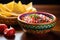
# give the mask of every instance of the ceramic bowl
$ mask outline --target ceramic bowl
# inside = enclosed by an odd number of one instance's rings
[[[45,12],[30,12],[28,13],[24,13],[18,16],[18,22],[19,24],[22,28],[24,32],[32,33],[37,34],[43,34],[51,31],[51,29],[55,26],[56,22],[56,17],[52,14]],[[20,19],[23,17],[27,15],[34,14],[34,13],[38,14],[42,14],[47,16],[52,19],[52,21],[47,23],[27,23]]]

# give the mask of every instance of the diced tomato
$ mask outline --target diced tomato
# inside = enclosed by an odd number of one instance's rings
[[[23,18],[25,22],[30,23],[40,23],[51,22],[53,20],[48,17],[44,15],[40,14],[40,15],[35,16],[37,15],[33,15],[31,18],[29,15],[24,17],[25,18]]]

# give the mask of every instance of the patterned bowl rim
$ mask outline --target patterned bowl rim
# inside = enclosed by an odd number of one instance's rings
[[[45,12],[26,12],[27,13],[20,14],[18,17],[18,21],[28,24],[37,25],[45,24],[43,25],[47,24],[50,24],[56,21],[56,18],[53,14]],[[27,14],[29,14],[29,13],[33,14],[31,13],[41,13],[49,15],[53,17],[53,21],[46,23],[27,23],[20,19],[21,16]]]

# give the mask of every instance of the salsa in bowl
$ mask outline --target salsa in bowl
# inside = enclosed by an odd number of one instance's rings
[[[34,33],[46,33],[50,31],[55,25],[56,21],[56,17],[52,14],[45,12],[30,12],[28,13],[24,13],[18,16],[18,21],[20,25],[23,29],[24,30],[27,32]]]

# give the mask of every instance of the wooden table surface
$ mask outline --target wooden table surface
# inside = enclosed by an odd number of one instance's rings
[[[54,14],[57,17],[57,22],[56,25],[52,31],[42,36],[42,38],[41,35],[38,35],[38,36],[37,35],[33,35],[33,34],[25,33],[21,30],[21,28],[19,28],[19,26],[16,27],[14,28],[18,28],[16,29],[16,33],[15,36],[12,37],[11,39],[10,37],[5,37],[4,35],[0,34],[0,40],[60,40],[60,5],[34,5],[34,6],[38,11],[44,11],[44,12],[48,12]],[[19,29],[19,31],[17,31]],[[10,39],[7,38],[10,38]],[[21,30],[21,31],[20,31]]]

